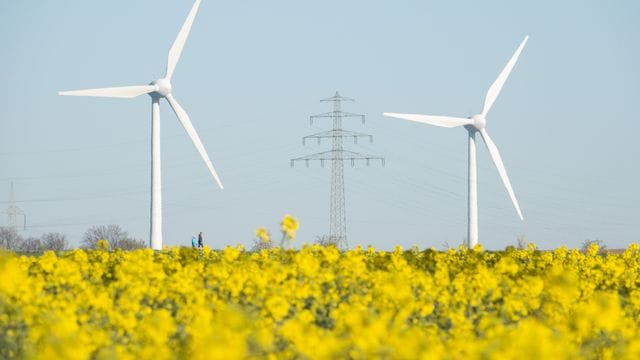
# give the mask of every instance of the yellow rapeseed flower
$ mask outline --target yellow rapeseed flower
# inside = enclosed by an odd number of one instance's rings
[[[268,232],[264,227],[261,227],[255,230],[255,235],[260,241],[264,243],[268,243],[270,240],[270,236]]]
[[[188,359],[303,358],[325,359],[346,358],[468,358],[569,359],[584,358],[639,359],[640,351],[640,249],[634,244],[621,254],[599,254],[561,248],[551,252],[524,250],[486,252],[465,247],[443,251],[395,248],[393,252],[377,251],[373,248],[342,251],[334,247],[307,245],[282,257],[280,248],[249,252],[238,246],[217,250],[206,248],[201,252],[175,247],[159,251],[144,249],[133,251],[74,250],[66,253],[48,252],[40,256],[21,256],[0,250],[0,359],[62,358],[67,359]],[[293,217],[282,220],[283,238],[295,234],[298,224]]]
[[[299,224],[297,219],[292,216],[288,214],[286,215],[285,215],[281,223],[281,229],[287,238],[291,239],[295,238],[295,233],[298,228]]]
[[[108,241],[104,239],[101,239],[96,242],[96,249],[105,251],[109,250],[109,245]]]

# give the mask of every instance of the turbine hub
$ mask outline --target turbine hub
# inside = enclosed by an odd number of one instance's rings
[[[155,85],[156,89],[154,93],[162,97],[166,97],[167,95],[171,94],[172,90],[172,86],[169,80],[164,78],[152,82],[151,85]]]
[[[484,116],[480,114],[478,114],[471,117],[471,118],[473,121],[473,125],[476,129],[481,130],[485,128],[486,124],[486,120]]]

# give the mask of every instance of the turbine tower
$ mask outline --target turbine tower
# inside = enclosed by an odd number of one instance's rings
[[[162,249],[162,206],[160,140],[160,109],[159,104],[161,99],[166,99],[176,115],[179,121],[189,136],[213,177],[222,190],[222,184],[196,131],[187,113],[175,99],[172,95],[172,87],[171,80],[189,34],[201,0],[196,0],[176,38],[168,54],[165,76],[146,85],[91,89],[59,92],[59,95],[74,96],[86,96],[120,98],[132,98],[146,94],[150,95],[152,104],[152,132],[151,149],[152,155],[151,178],[151,214],[150,247],[156,250]]]
[[[504,185],[520,219],[524,220],[498,149],[491,139],[486,130],[486,116],[497,98],[527,41],[529,36],[526,36],[496,80],[489,89],[486,95],[482,112],[465,119],[456,117],[409,114],[391,113],[384,113],[385,116],[449,128],[464,126],[468,133],[468,246],[472,249],[478,242],[477,183],[476,148],[475,134],[479,132],[498,171]]]
[[[325,161],[331,161],[332,166],[331,179],[330,220],[330,241],[342,248],[348,248],[346,229],[345,192],[344,187],[344,160],[350,160],[351,166],[355,166],[356,160],[365,160],[368,167],[371,160],[380,160],[384,166],[384,158],[366,154],[360,154],[343,149],[343,138],[353,138],[356,144],[359,137],[368,137],[372,143],[372,136],[367,134],[343,130],[342,123],[343,118],[352,117],[359,117],[365,123],[365,115],[346,112],[342,111],[341,106],[342,101],[354,101],[354,99],[343,97],[337,91],[333,97],[322,99],[321,102],[333,102],[333,111],[311,116],[310,121],[312,125],[314,119],[329,118],[333,119],[333,129],[303,137],[303,146],[307,139],[316,139],[319,145],[324,137],[332,139],[332,150],[292,159],[291,166],[297,161],[304,161],[307,167],[310,161],[320,161],[322,167]]]

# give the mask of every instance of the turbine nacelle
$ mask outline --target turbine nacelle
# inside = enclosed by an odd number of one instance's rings
[[[149,94],[152,96],[156,95],[161,97],[165,97],[171,94],[172,90],[172,86],[169,80],[170,79],[162,78],[163,79],[156,80],[150,83],[150,85],[155,86],[155,91]]]
[[[469,118],[473,121],[472,126],[476,128],[477,130],[481,130],[485,128],[486,126],[486,119],[484,115],[480,114],[476,114]]]

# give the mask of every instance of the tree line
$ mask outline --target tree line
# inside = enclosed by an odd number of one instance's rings
[[[56,232],[43,233],[40,237],[24,237],[19,234],[15,228],[7,227],[0,227],[0,250],[34,253],[46,251],[61,251],[68,250],[70,246],[65,234]],[[120,226],[111,224],[94,226],[86,230],[83,235],[80,244],[80,248],[91,249],[95,249],[99,240],[106,240],[110,249],[132,250],[147,247],[147,242],[143,240],[130,237]]]

